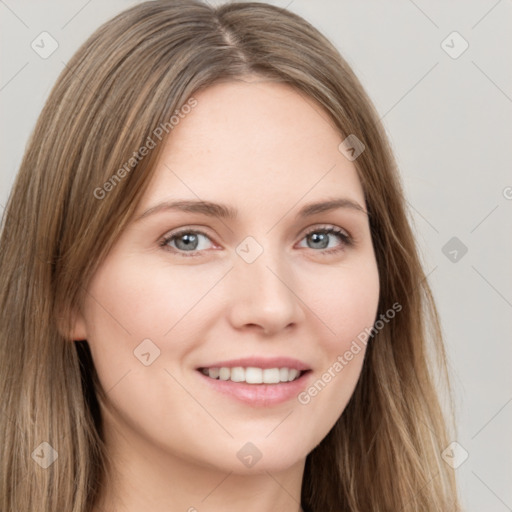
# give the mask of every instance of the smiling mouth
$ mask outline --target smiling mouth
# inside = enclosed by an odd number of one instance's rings
[[[277,368],[239,367],[215,367],[211,368],[199,368],[198,371],[211,378],[216,380],[227,381],[250,384],[280,384],[294,381],[311,370],[301,371],[294,368],[289,368],[285,367]]]

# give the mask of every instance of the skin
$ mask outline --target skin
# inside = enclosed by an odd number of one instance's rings
[[[255,408],[218,392],[206,384],[195,368],[215,361],[254,356],[290,356],[307,363],[311,370],[303,389],[312,384],[348,350],[359,333],[373,325],[377,311],[380,281],[366,212],[343,207],[298,220],[294,215],[307,203],[345,196],[365,208],[364,194],[354,165],[337,149],[343,138],[318,104],[287,86],[251,76],[212,86],[194,95],[199,104],[171,131],[149,187],[132,221],[92,278],[83,309],[77,317],[74,338],[88,340],[101,385],[107,392],[108,403],[102,405],[106,443],[116,471],[95,510],[173,512],[300,511],[300,494],[306,455],[324,438],[344,410],[360,376],[365,347],[307,404],[300,404],[296,396],[282,404]],[[236,220],[165,209],[136,220],[142,213],[163,201],[198,198],[227,205],[239,211]],[[194,256],[186,256],[182,237],[161,246],[162,239],[180,228],[201,229]],[[351,246],[335,235],[326,235],[327,249],[307,236],[308,229],[321,235],[324,227],[336,226],[354,238]],[[161,353],[149,366],[143,365],[133,352],[145,338],[151,340]],[[235,250],[250,235],[264,250],[254,262],[248,264]],[[236,453],[249,441],[261,452],[261,458],[251,469],[242,464]]]

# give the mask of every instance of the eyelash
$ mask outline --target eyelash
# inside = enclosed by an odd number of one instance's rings
[[[322,255],[330,255],[342,251],[347,247],[351,247],[354,243],[353,238],[343,230],[331,225],[326,226],[315,227],[303,234],[301,240],[314,233],[332,234],[338,236],[342,242],[341,246],[336,248],[316,250],[312,249],[314,252],[318,252]],[[163,238],[159,244],[163,249],[183,257],[193,257],[197,256],[204,251],[199,250],[193,251],[184,251],[168,246],[169,243],[174,240],[185,234],[193,234],[202,235],[209,239],[211,238],[205,233],[199,230],[191,229],[182,229]]]

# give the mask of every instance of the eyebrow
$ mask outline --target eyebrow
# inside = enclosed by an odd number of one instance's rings
[[[235,220],[238,214],[237,209],[223,204],[200,200],[178,200],[176,201],[166,201],[158,204],[150,208],[140,215],[136,220],[137,221],[159,212],[166,211],[179,211],[202,214],[211,217],[215,217],[230,220]],[[296,216],[296,218],[306,218],[317,214],[342,208],[363,212],[368,215],[368,213],[358,202],[348,198],[334,198],[318,202],[310,203],[303,206]]]

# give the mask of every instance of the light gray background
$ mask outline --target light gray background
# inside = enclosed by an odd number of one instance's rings
[[[512,165],[512,2],[508,0],[451,1],[402,0],[398,1],[273,0],[269,3],[288,8],[307,19],[332,40],[356,72],[382,116],[400,167],[418,240],[441,315],[457,398],[459,433],[456,440],[470,455],[456,470],[466,511],[471,512],[512,512],[512,338]],[[0,77],[1,133],[0,202],[2,211],[31,130],[54,81],[75,50],[100,24],[135,2],[87,0],[31,1],[0,0],[1,73]],[[60,47],[44,60],[30,46],[43,30],[51,33]],[[440,45],[455,30],[470,44],[467,50],[455,60]],[[457,237],[469,250],[454,263],[441,250],[452,237]],[[452,35],[443,46],[453,53],[463,47]]]

